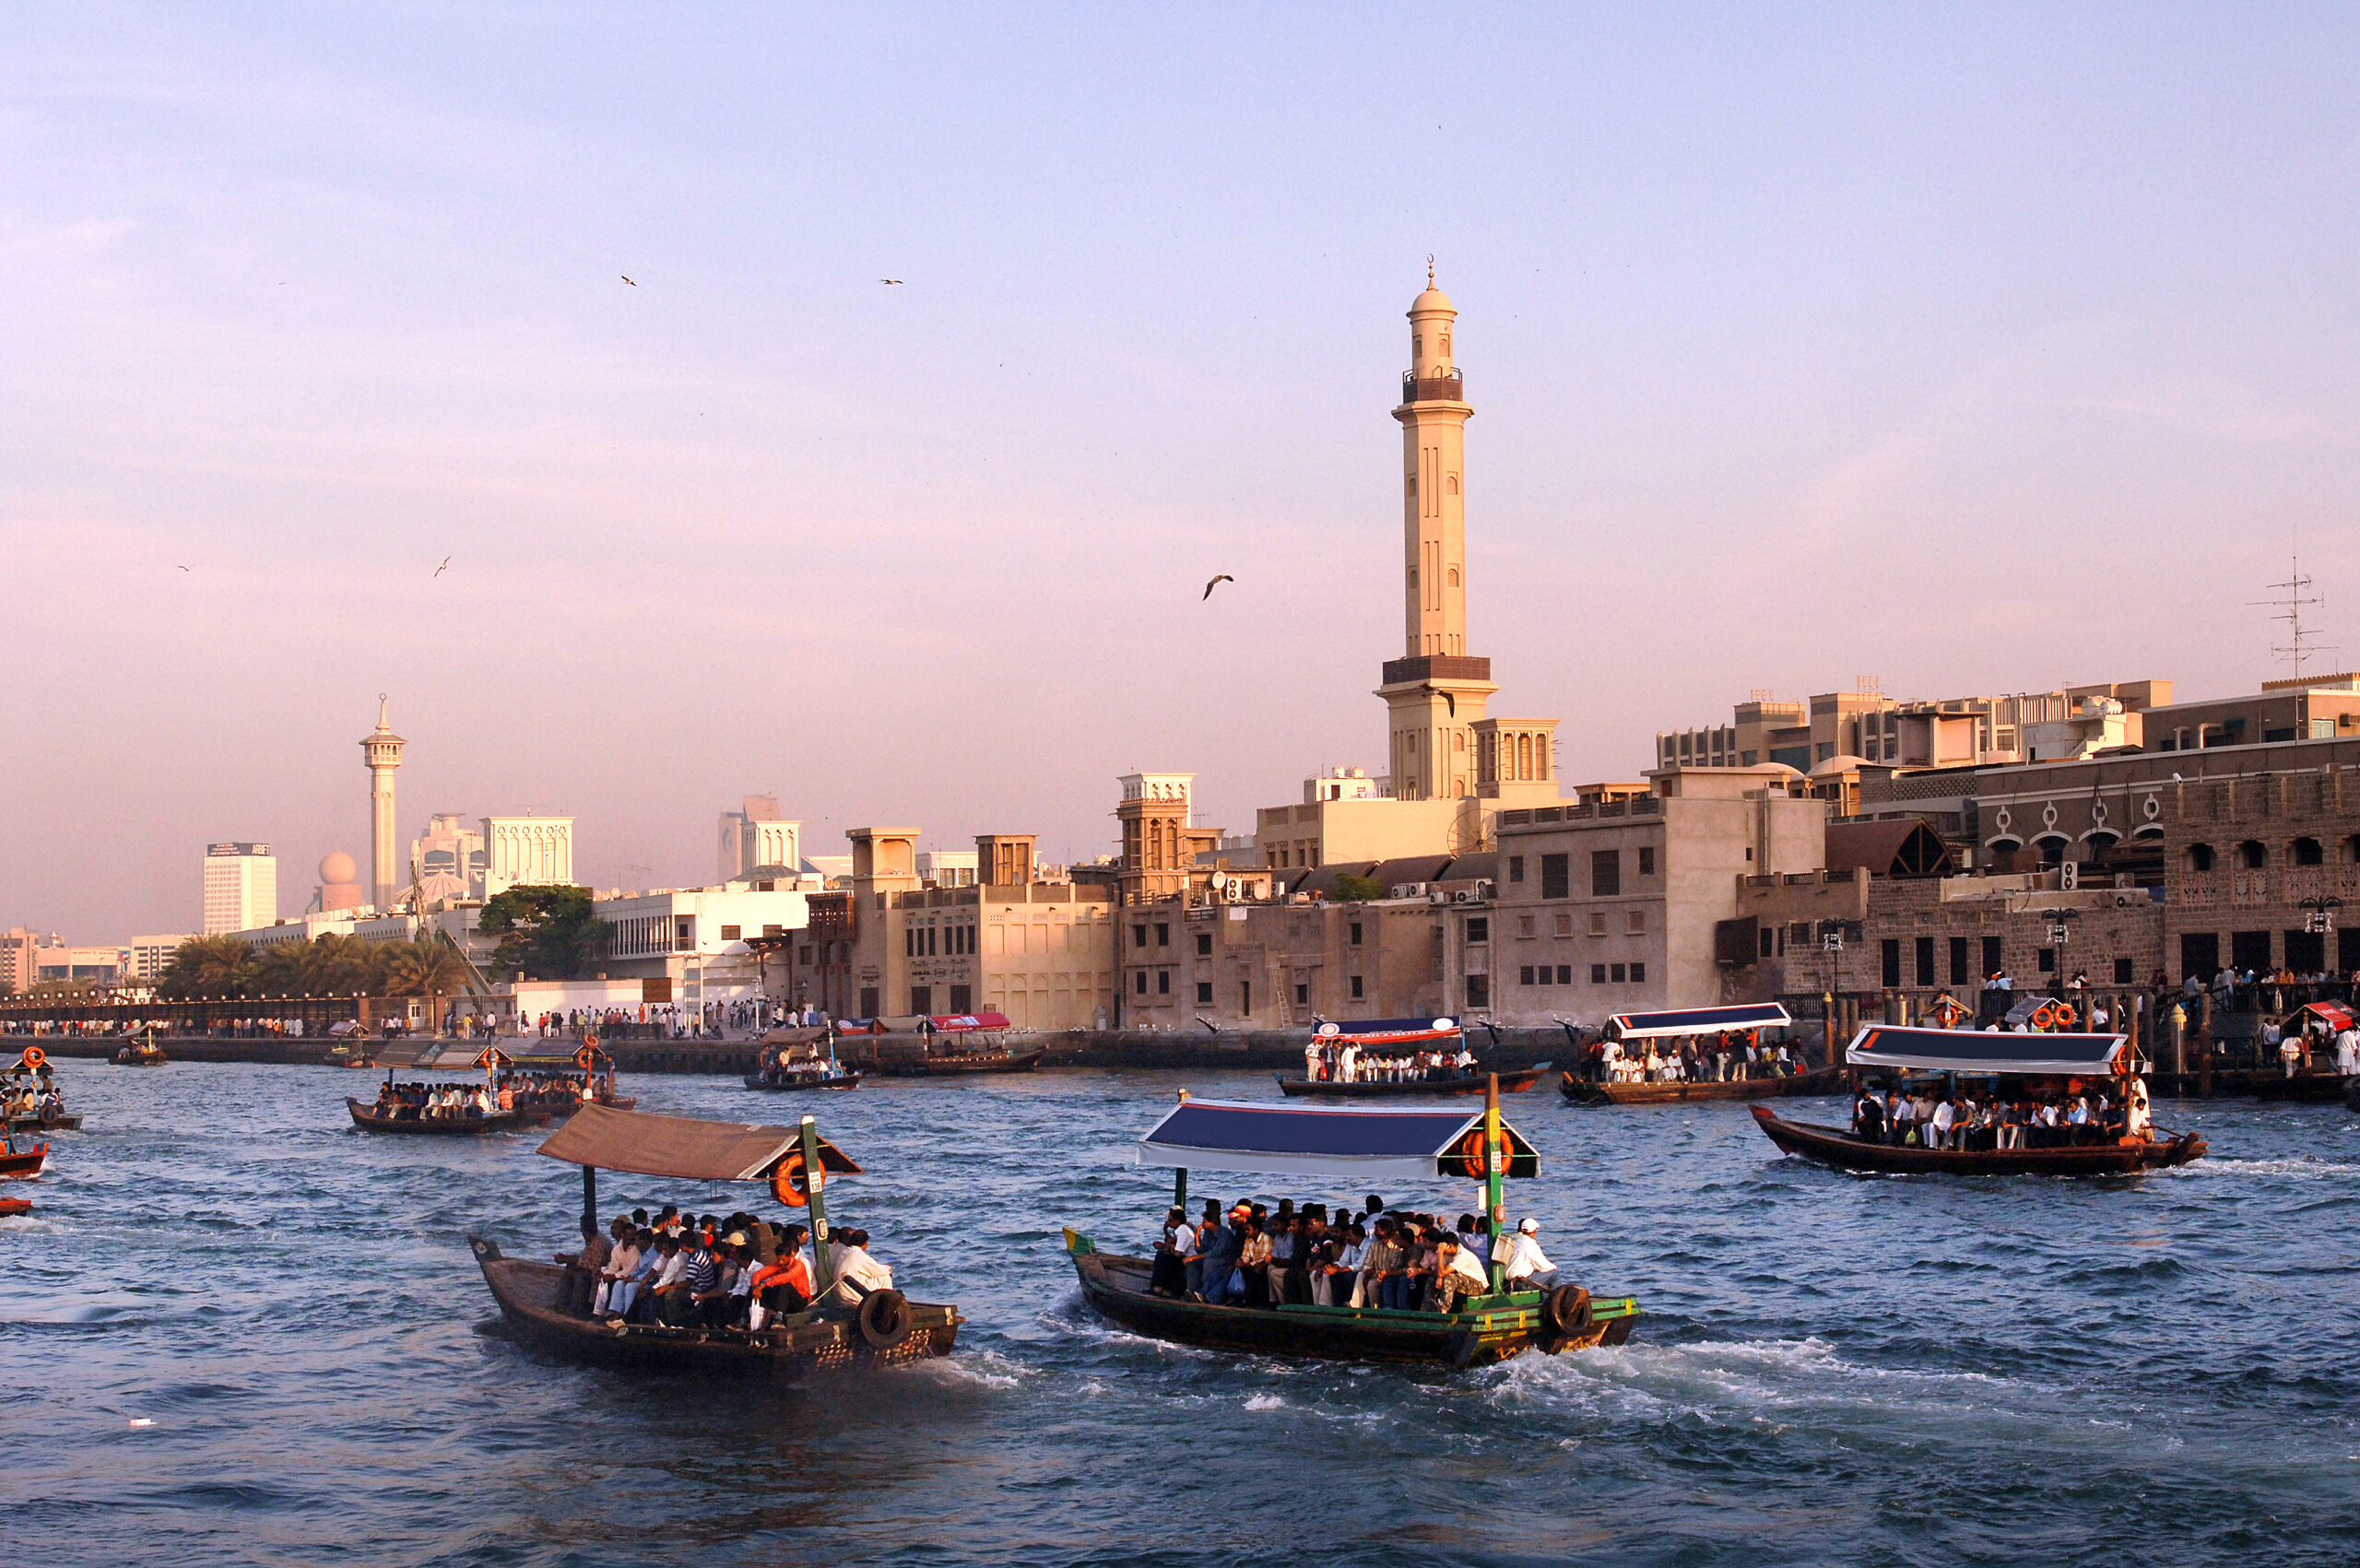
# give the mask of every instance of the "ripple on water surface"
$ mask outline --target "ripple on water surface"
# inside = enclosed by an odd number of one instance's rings
[[[1175,1089],[1265,1098],[1258,1075],[1077,1073],[961,1084],[874,1083],[811,1108],[868,1170],[830,1190],[840,1217],[867,1225],[914,1295],[957,1301],[971,1320],[952,1360],[796,1391],[588,1370],[542,1360],[501,1334],[461,1235],[478,1227],[521,1256],[545,1254],[567,1235],[579,1183],[522,1136],[426,1141],[355,1134],[340,1110],[348,1079],[327,1070],[182,1065],[136,1073],[61,1063],[88,1131],[61,1135],[33,1215],[0,1221],[0,1338],[31,1397],[0,1413],[13,1554],[22,1562],[637,1563],[734,1561],[960,1563],[1459,1562],[2260,1563],[2360,1561],[2360,1332],[2352,1281],[2360,1205],[2360,1121],[2335,1107],[2170,1106],[2166,1121],[2204,1130],[2213,1159],[2135,1182],[1858,1180],[1778,1158],[1736,1106],[1589,1111],[1523,1096],[1510,1113],[1545,1156],[1546,1177],[1514,1189],[1553,1254],[1598,1291],[1639,1295],[1647,1313],[1628,1347],[1466,1373],[1234,1359],[1139,1338],[1090,1315],[1056,1247],[1066,1222],[1127,1246],[1152,1232],[1169,1177],[1121,1162]],[[788,1113],[717,1079],[645,1078],[631,1083],[645,1108],[738,1119]],[[727,1209],[752,1193],[608,1175],[603,1200]],[[1196,1194],[1358,1200],[1334,1185],[1199,1175]],[[1456,1214],[1464,1190],[1386,1195]]]

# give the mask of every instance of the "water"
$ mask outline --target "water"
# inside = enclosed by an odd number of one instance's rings
[[[582,1369],[539,1359],[504,1338],[461,1236],[480,1226],[516,1254],[543,1256],[571,1232],[579,1177],[531,1152],[538,1138],[402,1139],[351,1132],[338,1102],[365,1074],[186,1064],[139,1071],[61,1063],[90,1132],[62,1136],[31,1218],[0,1221],[0,1349],[19,1392],[0,1409],[0,1490],[12,1560],[29,1564],[210,1563],[2327,1563],[2360,1561],[2359,1118],[2335,1107],[2166,1104],[2164,1121],[2205,1131],[2211,1160],[2130,1184],[1851,1178],[1777,1158],[1739,1106],[1580,1111],[1537,1093],[1508,1102],[1545,1164],[1511,1199],[1595,1291],[1639,1295],[1647,1313],[1630,1347],[1451,1375],[1225,1358],[1115,1332],[1081,1308],[1057,1236],[1071,1222],[1112,1246],[1143,1241],[1169,1197],[1169,1175],[1121,1163],[1175,1089],[1268,1098],[1255,1075],[1076,1073],[761,1099],[719,1078],[626,1079],[644,1108],[757,1120],[809,1111],[870,1173],[830,1186],[840,1217],[867,1226],[913,1295],[957,1301],[972,1320],[950,1361],[793,1392]],[[724,1213],[755,1192],[606,1175],[606,1208],[671,1199]],[[1196,1195],[1357,1198],[1328,1185],[1210,1177]],[[1467,1186],[1385,1195],[1457,1213]]]

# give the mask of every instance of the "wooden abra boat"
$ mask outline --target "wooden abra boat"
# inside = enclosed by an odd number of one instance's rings
[[[2124,1034],[1954,1031],[1874,1024],[1863,1027],[1846,1050],[1847,1064],[1867,1070],[2058,1080],[2095,1079],[2109,1081],[2132,1114],[2129,1130],[2107,1142],[1985,1149],[1935,1149],[1882,1142],[1839,1127],[1782,1120],[1762,1106],[1751,1108],[1759,1127],[1781,1150],[1847,1171],[1885,1173],[2083,1175],[2125,1174],[2189,1163],[2208,1152],[2204,1138],[2193,1132],[2174,1136],[2144,1125],[2146,1091],[2133,1071]]]
[[[1026,1050],[955,1051],[903,1060],[880,1058],[870,1066],[870,1071],[883,1077],[954,1077],[985,1074],[1034,1071],[1045,1055],[1045,1046]]]
[[[614,1323],[586,1316],[589,1278],[564,1256],[557,1265],[507,1258],[490,1239],[468,1237],[488,1286],[510,1327],[535,1348],[584,1361],[746,1377],[902,1363],[950,1353],[962,1318],[954,1306],[912,1302],[894,1289],[868,1291],[856,1307],[828,1301],[836,1282],[828,1274],[823,1190],[831,1174],[859,1174],[860,1167],[818,1134],[812,1117],[795,1128],[720,1123],[616,1110],[590,1104],[539,1148],[539,1154],[583,1167],[584,1233],[597,1229],[596,1174],[599,1168],[692,1181],[770,1181],[774,1197],[812,1212],[814,1281],[821,1304],[778,1317],[761,1330]]]
[[[168,1064],[169,1059],[166,1053],[151,1039],[124,1045],[111,1058],[112,1065],[139,1067],[157,1067]]]
[[[748,1090],[773,1091],[817,1090],[854,1089],[859,1086],[863,1074],[838,1067],[832,1071],[791,1069],[782,1073],[753,1072],[744,1075],[742,1082]]]
[[[11,1197],[0,1197],[0,1217],[16,1217],[31,1212],[32,1205],[29,1199]]]
[[[1086,1303],[1106,1318],[1144,1336],[1226,1350],[1463,1368],[1503,1361],[1530,1348],[1552,1353],[1624,1343],[1640,1312],[1634,1299],[1595,1300],[1580,1286],[1509,1292],[1497,1261],[1488,1266],[1492,1290],[1446,1313],[1293,1304],[1257,1307],[1213,1303],[1154,1291],[1152,1259],[1101,1254],[1091,1238],[1068,1229],[1065,1242]],[[1503,1180],[1538,1176],[1538,1156],[1528,1143],[1500,1119],[1497,1094],[1491,1092],[1483,1109],[1301,1107],[1266,1102],[1195,1101],[1186,1097],[1139,1141],[1134,1161],[1175,1168],[1175,1202],[1186,1208],[1187,1168],[1337,1176],[1361,1189],[1377,1179],[1469,1177],[1482,1182],[1482,1203],[1496,1233],[1505,1231]]]
[[[834,1056],[832,1037],[828,1038],[829,1055],[820,1055],[817,1037],[790,1041],[773,1049],[771,1037],[765,1037],[761,1066],[742,1079],[748,1090],[773,1091],[849,1089],[858,1088],[862,1075],[844,1067]],[[808,1030],[796,1031],[773,1031],[773,1034],[811,1034]]]
[[[1338,1082],[1277,1075],[1277,1082],[1283,1094],[1291,1098],[1351,1099],[1386,1099],[1476,1096],[1486,1093],[1491,1075],[1479,1071],[1397,1082]],[[1528,1092],[1552,1065],[1542,1062],[1529,1068],[1497,1073],[1499,1093]]]
[[[31,1045],[23,1050],[16,1064],[0,1071],[0,1095],[14,1100],[30,1091],[41,1099],[56,1091],[44,1049]],[[9,1133],[80,1129],[82,1118],[55,1107],[7,1116],[1,1130]]]
[[[1568,1102],[1589,1105],[1633,1105],[1711,1101],[1752,1101],[1771,1098],[1838,1094],[1845,1088],[1843,1068],[1833,1065],[1787,1077],[1723,1081],[1681,1081],[1662,1083],[1589,1082],[1569,1072],[1561,1076],[1560,1091]]]
[[[421,1115],[406,1117],[382,1113],[374,1102],[364,1102],[347,1096],[346,1102],[355,1126],[366,1131],[425,1135],[468,1135],[517,1129],[526,1125],[525,1113],[514,1111],[463,1115]]]
[[[12,1134],[0,1141],[0,1179],[19,1180],[38,1179],[42,1171],[50,1150],[46,1141],[32,1144],[28,1148],[20,1148],[18,1139]]]

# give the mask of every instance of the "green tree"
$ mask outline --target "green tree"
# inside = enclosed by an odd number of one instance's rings
[[[227,936],[195,937],[179,945],[159,978],[158,990],[170,997],[229,997],[245,995],[254,972],[254,955],[247,944]]]
[[[384,994],[391,996],[423,996],[429,999],[429,1030],[440,1032],[442,998],[466,988],[470,980],[466,961],[445,934],[436,931],[407,941],[384,943]]]
[[[1385,889],[1375,878],[1347,873],[1339,873],[1336,880],[1335,899],[1339,902],[1370,902],[1383,897]]]
[[[581,888],[560,885],[519,885],[496,895],[484,905],[477,928],[484,935],[498,938],[490,966],[497,971],[523,971],[529,979],[574,979],[594,959],[606,936],[603,924],[596,918],[589,894]]]

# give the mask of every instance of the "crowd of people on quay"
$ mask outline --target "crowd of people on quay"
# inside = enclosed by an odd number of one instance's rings
[[[1602,1081],[1633,1083],[1720,1082],[1790,1077],[1800,1068],[1796,1055],[1783,1043],[1774,1047],[1760,1042],[1758,1031],[1722,1031],[1708,1036],[1682,1036],[1672,1040],[1652,1038],[1628,1043],[1613,1039],[1601,1040],[1597,1045],[1597,1075]]]
[[[1487,1264],[1499,1261],[1510,1290],[1547,1289],[1556,1281],[1557,1268],[1540,1248],[1538,1220],[1527,1218],[1514,1232],[1494,1239],[1485,1218],[1465,1213],[1450,1227],[1433,1215],[1389,1210],[1381,1197],[1371,1194],[1358,1212],[1348,1205],[1280,1199],[1274,1210],[1261,1203],[1239,1200],[1224,1210],[1217,1200],[1207,1200],[1196,1223],[1176,1205],[1168,1211],[1155,1246],[1150,1289],[1155,1294],[1208,1303],[1265,1307],[1289,1303],[1389,1310],[1449,1312],[1461,1301],[1492,1293]]]
[[[808,1225],[789,1220],[767,1220],[743,1211],[723,1217],[690,1214],[667,1203],[653,1218],[643,1208],[615,1218],[603,1234],[591,1231],[573,1266],[596,1276],[591,1315],[606,1321],[760,1331],[776,1318],[814,1306],[816,1285]],[[854,1306],[868,1293],[892,1288],[892,1270],[869,1252],[869,1232],[856,1226],[832,1226],[825,1251],[832,1285],[816,1304]]]
[[[1305,1078],[1311,1081],[1341,1083],[1412,1082],[1463,1077],[1472,1072],[1478,1060],[1461,1039],[1457,1051],[1427,1050],[1406,1052],[1364,1049],[1353,1037],[1316,1037],[1305,1045]]]
[[[1978,1092],[1970,1084],[1953,1091],[1927,1081],[1883,1091],[1864,1087],[1855,1098],[1852,1134],[1868,1142],[1969,1152],[2104,1145],[2146,1136],[2151,1123],[2147,1092],[2142,1081],[2132,1078],[2119,1101],[2108,1095],[2105,1087],[2070,1080],[2062,1091],[2005,1094],[1999,1086]]]

